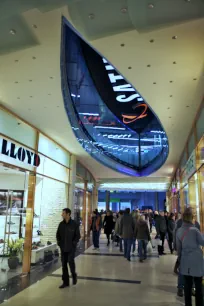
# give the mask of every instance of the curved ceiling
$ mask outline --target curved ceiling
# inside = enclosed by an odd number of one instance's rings
[[[1,2],[0,11],[0,97],[1,103],[49,135],[79,157],[89,168],[98,179],[105,178],[120,178],[124,176],[102,166],[92,158],[81,148],[71,130],[64,109],[60,85],[60,63],[61,17],[63,15],[72,22],[91,44],[105,56],[143,96],[148,102],[160,119],[169,139],[170,152],[167,162],[153,177],[170,177],[175,169],[188,136],[197,110],[203,98],[204,88],[203,84],[204,44],[204,26],[203,1],[199,0],[189,1],[156,0],[151,3],[144,1],[145,5],[141,8],[140,1],[101,1],[79,0],[75,1],[55,0],[29,1],[29,4],[20,4],[13,0]],[[136,18],[136,11],[142,12]]]

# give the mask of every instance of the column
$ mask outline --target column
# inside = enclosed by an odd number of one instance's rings
[[[92,194],[92,211],[98,208],[98,191],[99,183],[95,183]]]
[[[106,211],[110,209],[110,191],[106,191]]]
[[[155,210],[158,211],[159,211],[159,207],[158,198],[158,194],[159,193],[155,192]]]
[[[75,191],[76,173],[76,157],[75,155],[71,155],[70,165],[69,182],[69,186],[68,203],[68,208],[70,208],[71,209],[73,214],[74,214],[74,201]]]

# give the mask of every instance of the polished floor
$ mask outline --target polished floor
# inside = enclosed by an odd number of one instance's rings
[[[9,306],[36,306],[47,305],[51,306],[66,305],[76,306],[81,305],[93,306],[114,305],[120,306],[125,304],[130,306],[134,305],[145,306],[155,305],[156,306],[175,306],[184,305],[183,299],[176,298],[176,287],[177,277],[172,273],[176,257],[169,254],[159,258],[155,252],[147,259],[145,263],[139,263],[138,257],[133,257],[131,262],[126,261],[116,247],[112,245],[108,248],[104,238],[101,238],[100,252],[94,251],[90,248],[76,258],[77,270],[79,277],[78,285],[61,290],[57,288],[61,283],[61,269],[57,270],[53,273],[6,301]]]

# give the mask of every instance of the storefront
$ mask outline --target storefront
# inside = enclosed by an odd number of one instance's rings
[[[170,210],[173,211],[177,210],[183,212],[185,208],[189,206],[193,208],[196,220],[201,224],[202,231],[204,231],[204,164],[204,115],[203,104],[202,104],[191,132],[186,145],[180,161],[179,166],[173,179],[168,193],[168,198],[170,205]],[[176,203],[175,198],[177,198]],[[175,185],[175,181],[177,182]]]
[[[30,265],[48,261],[58,255],[58,248],[56,242],[56,233],[57,227],[61,219],[61,212],[63,208],[70,207],[73,211],[73,217],[81,223],[84,227],[82,238],[87,233],[88,225],[87,221],[90,215],[92,202],[90,201],[92,192],[89,188],[91,181],[87,174],[87,170],[84,168],[86,175],[86,183],[76,195],[77,199],[74,203],[69,203],[70,184],[71,160],[71,154],[65,149],[45,135],[8,111],[0,107],[0,257],[0,268],[6,271],[8,270],[8,258],[15,257],[17,265],[16,256],[21,265],[18,264],[14,270],[17,274],[22,272],[26,273],[30,271]],[[14,264],[14,260],[9,260],[9,265]],[[77,180],[75,187],[77,191]]]
[[[75,185],[74,208],[74,213],[76,220],[79,220],[80,226],[80,231],[82,239],[86,239],[89,238],[90,234],[90,226],[92,210],[97,207],[94,207],[94,194],[96,191],[96,186],[94,178],[90,172],[80,163],[77,160],[76,167],[76,180]]]

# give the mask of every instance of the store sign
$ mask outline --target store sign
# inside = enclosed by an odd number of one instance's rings
[[[40,165],[40,156],[37,154],[29,150],[22,147],[18,147],[16,144],[9,141],[3,138],[1,139],[0,140],[0,153],[11,158],[16,160],[27,164],[32,166],[37,167]]]
[[[185,167],[183,175],[183,182],[187,182],[188,180],[193,174],[196,170],[196,154],[195,150],[194,150],[188,160]]]

